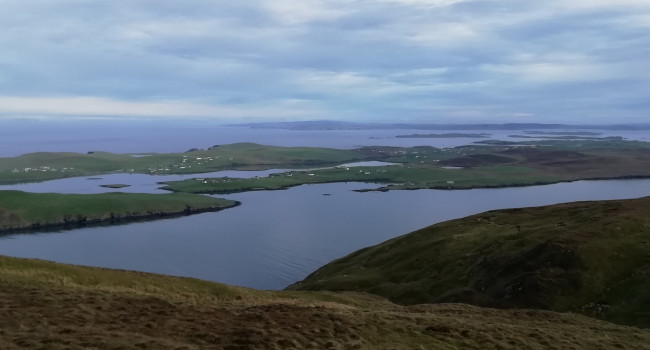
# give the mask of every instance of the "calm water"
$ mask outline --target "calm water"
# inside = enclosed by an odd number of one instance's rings
[[[281,191],[264,191],[224,196],[244,202],[242,206],[215,213],[208,213],[179,218],[117,226],[85,228],[69,231],[4,236],[0,238],[0,254],[23,257],[33,257],[69,263],[136,270],[195,277],[232,284],[265,289],[278,289],[302,279],[322,265],[356,250],[435,223],[492,209],[541,205],[578,200],[629,198],[650,195],[650,180],[589,181],[520,188],[449,191],[428,190],[358,193],[351,190],[374,186],[356,183],[307,185]]]
[[[30,152],[51,151],[85,152],[98,150],[118,153],[173,152],[182,152],[192,148],[207,148],[214,145],[241,142],[254,142],[263,144],[283,146],[308,146],[346,149],[364,146],[408,146],[429,145],[439,147],[453,147],[483,140],[482,138],[395,138],[398,135],[457,132],[466,133],[489,133],[491,139],[512,140],[519,140],[508,135],[522,135],[523,131],[477,131],[410,130],[289,130],[255,129],[239,127],[225,127],[216,123],[191,121],[183,122],[162,120],[154,122],[128,121],[86,121],[0,120],[0,157],[15,156]],[[635,140],[650,141],[649,131],[617,131],[595,130],[605,136],[621,136]]]
[[[265,289],[278,289],[302,279],[322,265],[356,250],[435,223],[492,209],[541,205],[580,200],[631,198],[650,195],[650,180],[579,182],[523,188],[446,191],[429,190],[359,193],[351,190],[375,186],[356,183],[306,185],[282,191],[264,191],[222,196],[244,202],[241,206],[223,211],[178,218],[116,226],[86,228],[68,231],[0,236],[0,254],[45,259],[69,263],[136,270],[195,277],[232,284]],[[216,144],[247,142],[286,146],[314,146],[344,148],[371,145],[454,147],[480,140],[467,138],[443,139],[395,138],[399,135],[429,132],[421,130],[302,131],[235,128],[202,123],[76,121],[72,122],[0,121],[0,156],[13,156],[36,151],[61,151],[84,152],[96,150],[126,153],[165,152],[181,152],[191,148],[206,148]],[[85,177],[0,187],[35,192],[92,193],[112,191],[161,193],[156,182],[189,178],[189,175],[153,176],[147,175],[109,174],[89,178]],[[198,175],[209,176],[249,177],[283,170],[278,169],[261,172],[243,172],[229,171]],[[623,136],[631,139],[648,140],[647,132],[603,132],[603,136]],[[522,133],[510,131],[487,131],[496,139],[509,139],[508,135]],[[102,188],[100,184],[126,183],[132,186],[118,190]]]

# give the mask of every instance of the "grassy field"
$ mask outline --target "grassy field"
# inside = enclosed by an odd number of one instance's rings
[[[289,287],[294,290],[362,291],[383,296],[397,303],[407,305],[423,303],[458,302],[501,308],[536,308],[580,313],[622,324],[650,327],[650,197],[633,200],[571,203],[544,207],[492,211],[435,225],[356,252],[322,267],[304,280]]]
[[[479,168],[451,169],[409,164],[402,166],[336,168],[306,171],[295,171],[273,174],[269,177],[253,178],[232,178],[228,177],[191,179],[179,181],[166,182],[163,189],[179,192],[202,193],[210,193],[214,194],[238,192],[257,190],[277,190],[305,184],[341,182],[362,182],[387,184],[379,190],[417,189],[426,188],[451,189],[458,189],[478,187],[498,187],[531,185],[555,183],[564,180],[558,176],[540,174],[529,168],[513,166],[488,166]]]
[[[33,153],[11,158],[0,158],[0,184],[42,181],[77,176],[85,176],[116,172],[154,174],[176,174],[209,172],[230,169],[241,169],[258,170],[276,167],[298,167],[338,164],[359,160],[373,159],[372,155],[365,154],[360,150],[341,150],[324,148],[264,146],[252,143],[241,143],[213,147],[207,150],[195,150],[190,152],[162,154],[153,153],[145,154],[117,154],[102,152],[90,152],[86,154],[74,153]]]
[[[103,222],[114,223],[145,218],[152,219],[177,214],[181,215],[205,211],[215,211],[237,205],[235,201],[190,194],[144,194],[122,193],[84,194],[30,193],[19,191],[0,191],[0,231],[23,229],[36,229],[62,225],[83,225]]]
[[[116,172],[158,174],[198,173],[229,169],[256,170],[275,168],[319,168],[356,161],[379,160],[402,164],[401,168],[392,166],[379,168],[339,168],[297,172],[260,179],[237,179],[219,178],[167,183],[169,190],[202,193],[223,193],[265,189],[280,189],[301,184],[315,183],[357,181],[383,183],[387,185],[379,190],[432,188],[443,189],[461,189],[483,187],[521,186],[587,179],[650,177],[650,143],[618,140],[597,140],[563,141],[553,140],[521,142],[517,143],[488,140],[491,145],[470,145],[453,148],[415,147],[366,147],[350,150],[342,150],[323,148],[266,146],[250,143],[226,145],[184,153],[162,154],[118,154],[95,152],[88,154],[66,153],[35,153],[13,158],[0,158],[0,184],[37,181],[76,176],[85,176]]]
[[[458,304],[399,306],[379,297],[355,293],[262,291],[185,278],[57,264],[43,261],[0,257],[0,343],[3,349],[303,349],[619,349],[650,349],[650,331],[608,323],[579,315],[533,310],[497,310]]]
[[[364,182],[385,184],[377,190],[431,189],[460,189],[535,185],[589,179],[637,178],[650,177],[650,144],[641,142],[619,141],[538,141],[516,146],[509,145],[491,146],[467,146],[445,149],[426,147],[397,148],[393,147],[368,147],[363,149],[363,153],[388,162],[398,163],[398,166],[335,168],[274,174],[268,177],[250,179],[238,178],[213,178],[167,182],[165,188],[172,191],[198,193],[225,193],[255,190],[275,190],[303,184],[338,182]]]

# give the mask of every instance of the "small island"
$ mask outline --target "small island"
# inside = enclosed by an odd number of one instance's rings
[[[108,188],[113,189],[117,189],[129,187],[132,185],[124,184],[106,184],[104,185],[100,185],[100,187]]]

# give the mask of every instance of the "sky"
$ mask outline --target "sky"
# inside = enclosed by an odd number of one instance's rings
[[[618,123],[650,123],[650,0],[556,0],[534,1],[510,0],[267,0],[224,1],[218,0],[0,0],[0,118],[125,118],[140,119],[177,118],[240,121],[331,120],[445,123],[504,122]]]

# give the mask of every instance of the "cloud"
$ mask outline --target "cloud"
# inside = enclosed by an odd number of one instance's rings
[[[279,101],[276,105],[264,106],[220,106],[179,101],[154,101],[150,102],[138,101],[124,101],[99,97],[18,97],[0,96],[0,114],[8,116],[37,115],[42,116],[46,115],[76,117],[103,116],[130,117],[166,117],[223,119],[242,118],[255,118],[260,119],[271,118],[299,118],[310,119],[323,117],[322,112],[308,105],[308,101],[293,100]]]
[[[182,2],[160,2],[145,0],[82,1],[78,0],[1,0],[0,7],[0,107],[3,114],[50,114],[60,119],[70,115],[192,116],[198,118],[255,116],[261,118],[381,119],[406,118],[425,122],[445,118],[460,121],[481,118],[551,118],[578,121],[588,115],[616,115],[618,121],[642,122],[647,115],[650,75],[645,67],[650,59],[650,2],[643,0],[552,0],[541,2],[446,0],[253,0],[242,2],[219,0],[190,0]]]
[[[306,0],[268,0],[263,2],[263,7],[270,12],[273,17],[283,23],[290,24],[297,24],[315,21],[331,21],[342,17],[347,13],[339,7],[331,5],[336,1]]]

